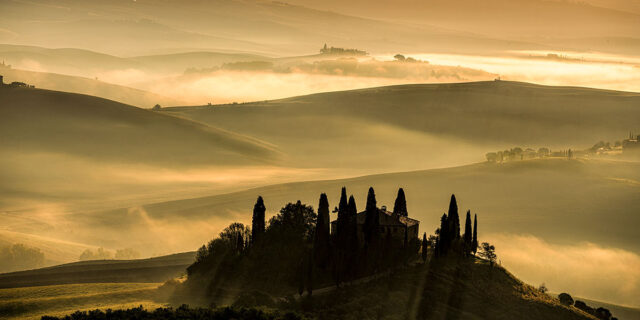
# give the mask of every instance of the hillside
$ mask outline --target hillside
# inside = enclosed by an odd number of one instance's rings
[[[493,52],[506,49],[543,48],[543,46],[517,41],[508,41],[430,26],[421,26],[365,18],[328,11],[317,10],[280,2],[258,1],[217,1],[213,3],[191,0],[187,2],[147,0],[134,2],[118,1],[108,3],[67,0],[57,2],[55,6],[49,6],[47,1],[38,0],[30,2],[11,1],[3,4],[4,19],[0,42],[9,43],[25,43],[41,46],[83,48],[112,54],[139,55],[207,50],[228,50],[282,55],[303,54],[314,51],[325,42],[359,47],[382,52],[401,50],[472,51]]]
[[[569,160],[557,158],[519,161],[502,164],[483,163],[451,168],[372,175],[345,179],[289,183],[262,187],[227,194],[143,205],[145,212],[154,219],[178,223],[180,219],[203,219],[213,214],[231,220],[238,220],[249,223],[251,218],[250,210],[258,194],[265,199],[268,214],[273,214],[287,203],[298,199],[305,203],[316,206],[320,192],[328,193],[330,207],[337,205],[340,188],[345,185],[349,193],[353,193],[359,208],[364,208],[367,190],[371,185],[375,188],[379,205],[392,206],[398,187],[403,187],[407,195],[410,216],[422,221],[420,231],[430,233],[436,229],[439,215],[446,206],[449,196],[454,192],[461,200],[462,206],[476,212],[489,222],[483,229],[484,233],[506,232],[531,234],[552,241],[571,243],[585,240],[639,252],[640,237],[632,226],[639,222],[635,213],[640,206],[637,196],[637,185],[640,180],[640,163],[591,160]],[[102,223],[102,216],[125,217],[127,209],[93,213],[97,223]],[[598,231],[602,228],[616,228],[616,234],[604,234]],[[606,217],[614,212],[617,217],[616,222]]]
[[[327,294],[314,295],[313,300],[302,303],[300,308],[319,319],[334,319],[338,317],[348,319],[516,319],[596,319],[572,307],[562,306],[556,299],[541,293],[531,286],[524,283],[499,266],[492,268],[485,262],[481,260],[474,263],[464,263],[456,264],[433,261],[426,267],[421,265],[398,270],[395,274],[362,284],[331,291]]]
[[[118,73],[126,74],[131,72],[155,74],[182,74],[187,68],[209,68],[229,62],[263,60],[270,60],[266,57],[252,54],[200,51],[190,51],[164,54],[124,57],[116,56],[83,49],[65,48],[48,48],[35,46],[0,44],[0,58],[6,65],[11,65],[15,68],[37,71],[44,71],[93,78],[118,78]],[[139,83],[140,79],[121,79]]]
[[[2,128],[0,133],[3,137],[3,153],[12,152],[12,157],[19,153],[42,153],[53,152],[109,161],[157,163],[177,165],[199,163],[220,164],[250,164],[261,163],[273,157],[273,151],[255,140],[223,130],[186,120],[164,115],[108,100],[89,96],[44,90],[2,87],[0,91],[0,115]],[[201,150],[197,154],[190,150]],[[210,159],[216,159],[214,163]]]
[[[127,260],[98,260],[78,262],[32,270],[0,274],[0,288],[12,288],[87,283],[160,283],[179,276],[185,272],[186,267],[194,261],[195,252],[187,252],[145,259]]]
[[[157,104],[164,106],[179,104],[181,100],[170,98],[142,90],[132,88],[108,83],[94,79],[87,78],[54,73],[29,71],[12,68],[13,69],[0,68],[0,75],[3,75],[5,83],[9,83],[15,81],[24,82],[36,86],[37,88],[91,95],[143,108],[150,108]]]
[[[292,164],[317,167],[363,169],[376,168],[377,172],[457,165],[481,160],[486,150],[497,150],[518,145],[523,147],[586,148],[601,140],[616,141],[628,135],[628,131],[640,127],[640,94],[573,87],[557,87],[505,81],[445,84],[427,84],[405,85],[323,93],[271,101],[209,107],[189,107],[164,109],[170,114],[193,119],[229,130],[254,136],[277,146],[285,153]],[[252,126],[259,121],[262,126]],[[390,157],[394,153],[402,157]]]
[[[497,245],[502,262],[513,272],[526,281],[536,284],[546,282],[552,290],[565,290],[579,296],[631,305],[640,303],[635,297],[640,288],[626,285],[634,282],[638,275],[636,266],[640,261],[640,240],[634,226],[640,222],[636,213],[640,207],[638,192],[640,164],[636,162],[585,160],[568,160],[558,158],[518,161],[498,165],[486,163],[451,168],[373,175],[346,179],[292,183],[261,187],[244,191],[213,196],[150,204],[134,208],[146,213],[153,221],[179,229],[179,225],[190,225],[194,221],[208,221],[217,216],[217,225],[199,230],[200,237],[193,237],[191,233],[175,233],[175,240],[186,249],[200,247],[232,221],[251,224],[251,210],[258,194],[264,198],[269,218],[287,203],[298,200],[316,207],[320,192],[328,193],[330,209],[337,205],[341,186],[346,186],[348,193],[355,196],[358,208],[364,208],[367,188],[375,187],[378,205],[392,208],[398,187],[403,187],[406,193],[409,216],[420,221],[420,233],[434,234],[451,193],[456,193],[462,213],[468,209],[484,221],[480,227],[480,237]],[[130,216],[130,209],[124,208],[119,210],[99,211],[82,215],[87,227],[103,230],[106,217],[121,219]],[[129,223],[111,223],[108,230],[154,235]],[[540,255],[555,257],[556,261],[540,259]],[[564,271],[571,267],[577,272],[567,275]],[[612,258],[620,262],[613,265],[609,263]],[[617,231],[603,233],[603,229]],[[589,266],[598,267],[592,272]]]

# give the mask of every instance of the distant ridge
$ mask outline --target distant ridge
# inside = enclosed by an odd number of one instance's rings
[[[126,260],[97,260],[76,262],[38,269],[0,274],[0,288],[8,288],[78,283],[104,283],[163,282],[178,276],[194,261],[195,252],[185,252],[163,256],[144,259]]]

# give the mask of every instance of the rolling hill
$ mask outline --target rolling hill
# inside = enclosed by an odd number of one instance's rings
[[[4,15],[0,42],[46,46],[82,48],[113,54],[140,55],[207,50],[229,50],[281,55],[302,54],[317,50],[325,41],[341,46],[355,46],[378,52],[417,50],[494,52],[503,49],[543,48],[544,46],[512,40],[508,41],[430,26],[422,26],[363,18],[334,12],[311,9],[282,2],[256,1],[217,1],[212,3],[193,0],[187,2],[149,0],[132,2],[116,1],[107,3],[72,0],[59,1],[53,7],[46,1],[37,0],[32,2],[12,1],[2,3]]]
[[[229,130],[250,135],[278,146],[287,156],[291,164],[306,166],[361,169],[365,167],[381,172],[457,165],[481,160],[485,152],[518,146],[538,148],[544,146],[554,149],[586,148],[601,140],[614,141],[627,137],[629,130],[640,128],[640,94],[575,87],[557,87],[505,81],[445,84],[427,84],[405,85],[323,93],[271,101],[249,103],[238,105],[168,108],[162,111],[173,115],[193,119]],[[259,121],[261,126],[252,126]]]
[[[15,81],[24,82],[35,86],[44,89],[77,93],[95,96],[143,108],[150,108],[157,104],[164,106],[180,104],[181,100],[170,98],[142,90],[132,88],[108,83],[94,79],[87,78],[54,73],[29,71],[12,68],[0,68],[0,74],[4,76],[4,82],[9,83]]]
[[[158,163],[176,165],[187,165],[195,163],[224,164],[253,164],[266,162],[275,154],[272,149],[256,140],[195,122],[169,116],[104,99],[83,95],[36,89],[0,87],[0,115],[2,127],[0,133],[3,137],[3,153],[15,152],[30,153],[59,153],[108,161]],[[198,154],[191,151],[199,150]]]
[[[331,208],[337,204],[340,188],[346,185],[348,193],[353,193],[360,209],[364,207],[367,189],[371,186],[375,188],[379,205],[392,206],[398,188],[403,187],[407,195],[409,212],[411,216],[421,221],[420,232],[432,233],[437,227],[441,213],[447,208],[449,197],[453,192],[460,199],[461,209],[477,212],[484,222],[483,233],[520,233],[531,234],[553,242],[572,243],[588,240],[592,242],[639,252],[640,239],[633,226],[640,221],[635,213],[640,207],[637,185],[640,180],[640,163],[598,160],[571,160],[553,158],[519,161],[503,164],[481,163],[459,167],[374,175],[346,179],[289,183],[262,187],[234,193],[144,205],[143,210],[153,219],[179,224],[181,219],[198,220],[214,215],[249,223],[251,218],[250,210],[258,194],[264,198],[268,213],[273,214],[287,203],[298,200],[316,206],[320,193],[327,192]],[[93,228],[106,223],[105,217],[127,217],[127,209],[93,213]],[[601,228],[616,228],[616,233],[600,233]],[[111,223],[113,228],[127,228],[125,224]],[[606,218],[615,212],[617,218],[613,220]],[[191,247],[199,246],[195,242]]]
[[[195,252],[186,252],[170,255],[145,259],[125,260],[97,260],[77,262],[32,270],[0,274],[0,288],[12,288],[85,283],[160,283],[180,276],[195,259]]]
[[[198,51],[192,51],[153,55],[121,57],[82,49],[68,48],[48,48],[35,46],[0,44],[0,58],[6,65],[11,65],[15,68],[37,71],[44,71],[69,75],[74,75],[91,78],[114,77],[114,74],[135,71],[139,73],[144,73],[164,75],[179,75],[189,68],[211,68],[228,62],[264,60],[271,60],[267,57],[252,54]],[[136,82],[133,78],[129,82]]]

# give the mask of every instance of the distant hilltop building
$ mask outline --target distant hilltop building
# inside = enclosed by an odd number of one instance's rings
[[[414,239],[418,238],[419,228],[420,221],[388,211],[385,205],[380,208],[378,208],[379,230],[381,235],[385,235],[390,234],[395,239],[404,241],[406,235],[407,239]],[[364,243],[364,235],[366,216],[366,210],[357,214],[357,227],[359,243]],[[331,234],[335,236],[337,229],[338,219],[331,222]]]
[[[369,54],[365,51],[354,49],[341,48],[333,47],[328,48],[326,43],[320,51],[321,54],[325,54],[344,55],[352,55],[365,56]]]
[[[636,135],[635,139],[632,133],[630,133],[629,138],[622,141],[622,145],[623,153],[639,153],[640,151],[640,135]]]

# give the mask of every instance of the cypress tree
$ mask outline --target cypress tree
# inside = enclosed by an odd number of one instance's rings
[[[357,217],[357,209],[355,200],[352,194],[348,202],[348,218],[349,216],[348,225],[348,240],[349,244],[348,247],[351,252],[357,251],[359,247]]]
[[[428,248],[428,244],[426,235],[426,231],[423,235],[421,250],[422,249],[421,255],[422,254],[423,263],[424,262],[426,262],[427,258]]]
[[[450,202],[448,214],[447,213],[449,224],[449,236],[451,241],[455,240],[460,238],[460,223],[458,211],[458,207],[456,198],[454,194],[452,194]]]
[[[478,247],[477,232],[477,214],[474,214],[474,220],[473,233],[472,246],[472,250],[475,256]]]
[[[253,209],[252,226],[252,235],[251,239],[254,243],[260,239],[262,235],[265,231],[265,214],[266,208],[263,201],[263,198],[259,195]]]
[[[398,215],[401,216],[408,216],[406,201],[405,194],[403,188],[399,188],[397,196],[395,202],[394,206],[393,213]]]
[[[374,242],[374,238],[376,238],[376,233],[380,230],[378,230],[379,221],[377,205],[374,189],[370,187],[368,192],[365,213],[365,244],[370,246]]]
[[[358,228],[357,221],[357,209],[355,200],[352,194],[348,202],[348,225],[346,250],[347,254],[347,258],[346,258],[348,266],[347,271],[348,276],[352,279],[356,277],[358,273],[360,265],[358,260],[359,250]]]
[[[469,255],[472,250],[472,232],[471,225],[470,210],[468,210],[466,216],[465,227],[464,236],[464,240],[465,254]]]
[[[320,197],[318,208],[318,213],[314,238],[314,260],[317,265],[322,267],[326,266],[330,250],[329,247],[330,227],[329,206],[327,195],[323,192]]]
[[[346,229],[348,221],[348,204],[347,200],[346,187],[343,187],[341,191],[341,195],[339,203],[338,211],[337,224],[337,229],[336,234],[337,238],[338,246],[344,247],[344,237],[346,233]]]
[[[450,238],[449,235],[449,220],[446,213],[443,213],[442,217],[441,218],[441,223],[438,236],[439,242],[438,252],[440,256],[446,255],[448,248]]]

